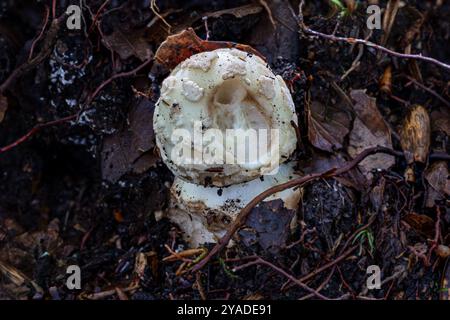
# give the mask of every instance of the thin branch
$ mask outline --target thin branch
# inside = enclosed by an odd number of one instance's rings
[[[37,124],[36,126],[23,136],[12,143],[4,147],[0,148],[0,153],[3,153],[10,150],[11,149],[24,142],[27,140],[39,131],[44,128],[64,123],[71,120],[75,119],[77,116],[77,114],[73,115],[71,115],[63,118],[41,124]]]
[[[40,63],[50,54],[57,36],[61,23],[67,15],[65,13],[58,18],[53,20],[42,45],[42,48],[39,53],[35,57],[30,60],[28,60],[15,69],[9,76],[0,86],[0,93],[2,93],[21,76],[26,73],[32,69]]]
[[[430,88],[427,87],[415,79],[409,76],[405,76],[406,78],[419,87],[425,91],[429,93],[435,97],[443,103],[448,107],[450,107],[450,102],[446,100],[440,95],[435,91]],[[409,84],[406,85],[406,86],[407,87]]]
[[[263,265],[267,266],[271,268],[280,274],[284,276],[305,290],[317,297],[326,300],[334,300],[336,299],[331,299],[321,294],[321,293],[305,284],[290,274],[285,271],[281,268],[275,265],[270,262],[265,260],[260,257],[258,257],[254,260],[239,266],[233,268],[233,271],[237,271],[251,266],[254,265]],[[339,297],[341,298],[337,298],[338,301],[343,298],[345,297]]]
[[[103,88],[114,80],[118,78],[132,76],[145,67],[154,59],[150,58],[136,68],[130,71],[126,72],[119,73],[112,76],[101,84],[97,88],[87,99],[85,105],[89,105],[95,97]]]
[[[357,38],[345,37],[338,36],[327,34],[311,29],[304,24],[303,15],[302,9],[304,4],[304,0],[301,0],[299,6],[299,13],[297,16],[290,5],[289,7],[294,17],[297,21],[300,28],[304,33],[314,36],[320,37],[335,42],[345,42],[351,44],[362,44],[393,56],[406,59],[411,59],[423,61],[431,63],[450,71],[450,65],[442,62],[436,59],[420,54],[411,54],[401,53],[394,51],[382,46],[367,40]]]
[[[50,9],[46,6],[45,8],[46,10],[43,25],[39,34],[33,42],[30,50],[28,60],[32,60],[32,58],[35,46],[37,43],[41,38],[44,32],[47,25],[49,18]]]

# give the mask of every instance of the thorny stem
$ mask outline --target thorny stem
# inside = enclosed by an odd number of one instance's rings
[[[401,53],[394,51],[382,46],[367,40],[356,38],[344,37],[327,34],[311,29],[304,24],[303,15],[303,10],[304,0],[301,0],[299,6],[299,12],[297,16],[290,5],[289,7],[301,30],[305,33],[310,35],[319,37],[327,39],[331,41],[338,42],[345,42],[351,44],[362,44],[368,47],[371,47],[375,49],[400,58],[409,59],[419,60],[431,63],[450,71],[450,65],[442,62],[436,59],[420,54],[411,54]]]
[[[212,257],[213,257],[226,246],[233,236],[242,225],[244,225],[253,208],[269,196],[278,192],[295,187],[300,187],[312,181],[322,178],[331,178],[342,174],[352,169],[356,166],[363,160],[370,155],[378,153],[384,153],[396,156],[403,156],[402,152],[379,146],[379,147],[368,148],[360,153],[355,158],[339,168],[336,168],[321,172],[309,174],[289,181],[266,190],[257,196],[246,205],[240,212],[225,234],[207,255],[204,260],[200,261],[192,270],[194,272],[199,270],[205,266]]]

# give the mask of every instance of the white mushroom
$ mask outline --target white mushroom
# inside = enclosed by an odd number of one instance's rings
[[[179,64],[164,81],[161,88],[161,95],[154,112],[154,128],[156,135],[156,141],[163,160],[175,175],[185,181],[200,184],[211,184],[215,186],[226,186],[251,180],[268,173],[275,173],[279,164],[287,160],[296,147],[296,134],[291,122],[297,123],[294,104],[286,84],[280,76],[275,76],[261,58],[236,49],[218,49],[213,51],[196,54]]]
[[[258,179],[222,188],[216,187],[208,187],[183,181],[182,179],[176,178],[171,189],[171,208],[168,212],[168,216],[170,220],[178,225],[183,232],[184,239],[193,247],[197,247],[205,243],[213,243],[225,234],[226,230],[229,225],[235,218],[242,208],[246,206],[254,197],[273,186],[283,183],[291,179],[298,177],[294,172],[293,167],[294,163],[281,164],[277,174],[264,176]],[[301,189],[288,189],[270,196],[264,200],[266,202],[281,199],[285,208],[292,210],[296,210],[301,196]]]

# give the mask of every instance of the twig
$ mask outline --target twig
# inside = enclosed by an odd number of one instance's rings
[[[413,83],[422,89],[431,94],[443,103],[448,107],[450,107],[450,102],[446,100],[440,95],[438,93],[422,84],[418,81],[415,79],[411,77],[406,75],[405,77],[411,81]],[[409,84],[405,85],[408,86],[408,85]]]
[[[89,105],[95,97],[103,88],[114,80],[118,78],[125,77],[127,77],[135,74],[149,64],[154,59],[150,58],[146,60],[146,61],[136,68],[130,71],[126,72],[119,73],[112,76],[101,84],[97,88],[87,99],[85,105]]]
[[[411,54],[401,53],[394,51],[382,46],[367,40],[356,38],[344,37],[326,34],[318,31],[313,30],[308,27],[304,24],[302,9],[304,4],[304,0],[301,0],[299,6],[299,12],[297,16],[290,5],[289,7],[294,17],[297,21],[300,28],[304,33],[315,36],[327,39],[331,41],[338,42],[345,42],[351,44],[362,44],[368,47],[371,47],[375,49],[386,53],[393,56],[406,59],[412,59],[424,61],[434,64],[443,68],[450,72],[450,65],[442,62],[436,59],[420,54]]]
[[[357,248],[357,246],[352,247],[346,251],[347,248],[350,244],[353,238],[363,230],[367,229],[371,224],[375,221],[376,215],[372,215],[366,224],[362,226],[353,232],[348,238],[339,252],[340,255],[332,261],[326,264],[319,268],[314,270],[308,274],[298,279],[302,281],[306,281],[312,278],[331,267],[334,266],[345,258]],[[292,283],[287,282],[282,286],[281,290],[286,290],[291,287]]]
[[[233,269],[234,272],[251,266],[261,264],[269,267],[286,277],[293,282],[305,290],[313,294],[319,298],[326,300],[332,300],[305,284],[301,281],[297,279],[293,276],[277,266],[268,261],[265,260],[260,257],[258,257],[254,260],[234,268]]]
[[[159,9],[156,3],[156,0],[151,0],[150,4],[150,8],[153,12],[168,28],[168,32],[170,35],[172,27],[165,19],[164,16],[159,13]]]
[[[294,179],[268,189],[257,196],[246,205],[240,212],[225,234],[218,242],[203,260],[198,263],[192,270],[194,272],[199,270],[207,264],[209,260],[225,247],[235,233],[246,221],[252,209],[262,201],[271,195],[284,190],[305,185],[307,183],[317,179],[334,177],[344,173],[352,169],[356,166],[363,160],[370,155],[378,153],[385,153],[397,156],[403,156],[402,152],[393,150],[385,147],[375,147],[364,150],[353,159],[341,167],[317,173],[308,174],[308,175]]]
[[[56,0],[52,0],[52,18],[55,19],[56,15],[56,2],[57,2]]]
[[[441,225],[440,227],[441,221],[441,211],[438,205],[437,208],[437,215],[435,225],[435,236],[433,240],[432,241],[432,245],[429,250],[428,257],[427,255],[427,260],[429,261],[431,260],[431,256],[434,250],[438,247],[441,233]]]
[[[88,31],[88,33],[91,33],[97,22],[98,18],[100,14],[106,6],[110,1],[111,0],[105,0],[101,6],[99,8],[93,19],[92,23]]]
[[[33,42],[31,46],[30,52],[29,55],[28,60],[32,60],[32,58],[34,50],[36,44],[41,38],[44,32],[48,22],[49,18],[49,13],[50,11],[48,7],[47,6],[45,7],[46,11],[44,19],[43,25],[39,34]]]
[[[333,268],[327,277],[319,286],[316,290],[318,292],[320,292],[331,279],[335,271],[336,267],[333,267]],[[306,300],[311,298],[315,295],[311,294],[309,294],[305,296],[298,299],[299,300]]]
[[[15,80],[32,69],[44,60],[50,53],[52,49],[54,41],[55,41],[59,30],[60,24],[62,22],[66,15],[64,14],[58,18],[53,20],[51,25],[44,40],[41,51],[32,59],[25,62],[15,69],[9,76],[0,86],[0,94],[4,92]]]
[[[76,115],[72,115],[52,121],[47,122],[42,124],[38,124],[27,133],[25,135],[18,139],[14,142],[4,147],[0,148],[0,153],[6,152],[27,140],[39,131],[44,128],[64,123],[74,119],[78,116],[75,114]]]

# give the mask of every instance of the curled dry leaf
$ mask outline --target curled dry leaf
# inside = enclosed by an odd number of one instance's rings
[[[350,134],[349,139],[348,153],[353,157],[369,147],[382,146],[392,148],[391,131],[383,118],[376,105],[376,99],[367,95],[364,90],[353,90],[350,94],[352,99],[355,100],[354,109],[356,117],[353,124],[353,128]],[[370,181],[372,177],[371,171],[374,169],[387,169],[396,163],[394,157],[386,154],[377,154],[368,157],[358,165]]]
[[[263,59],[265,58],[257,51],[248,45],[238,44],[232,42],[218,41],[209,41],[203,40],[197,36],[192,28],[188,28],[180,33],[170,36],[162,43],[156,52],[155,59],[161,64],[170,69],[172,69],[180,63],[195,54],[206,51],[212,51],[221,48],[236,48],[240,50],[248,52],[248,53],[257,55]]]
[[[8,102],[6,97],[0,94],[0,124],[3,120],[8,107]]]
[[[427,110],[423,107],[419,105],[414,105],[404,121],[401,133],[401,145],[406,159],[408,163],[419,162],[425,163],[427,161],[430,144],[430,135],[431,131],[430,124],[430,119]]]
[[[312,145],[319,149],[330,152],[343,148],[343,143],[345,138],[349,132],[351,118],[348,112],[345,111],[332,106],[326,106],[319,102],[314,101],[307,112],[308,122],[308,137]]]
[[[440,161],[435,163],[428,168],[425,173],[425,178],[427,182],[428,186],[427,190],[426,207],[433,207],[437,201],[443,200],[450,196],[450,183],[449,172],[447,162],[443,161]]]

